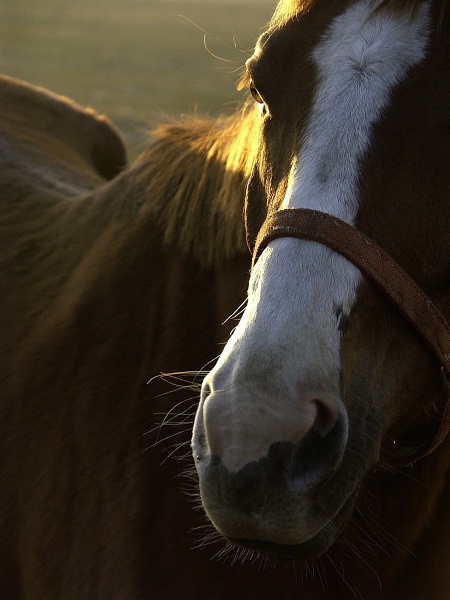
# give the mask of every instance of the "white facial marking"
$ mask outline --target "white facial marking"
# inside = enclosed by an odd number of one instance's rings
[[[207,426],[208,443],[212,452],[220,455],[226,468],[234,473],[251,461],[266,456],[272,442],[284,440],[296,441],[311,424],[315,414],[316,398],[331,408],[334,397],[339,402],[340,347],[339,316],[350,312],[361,275],[357,268],[342,257],[317,243],[288,238],[272,241],[262,254],[251,274],[247,309],[215,367],[205,381],[204,396],[199,412],[205,417],[217,415],[213,426]],[[367,0],[352,5],[332,22],[321,41],[312,53],[318,76],[318,85],[305,134],[284,202],[284,208],[307,207],[330,213],[350,223],[354,221],[358,207],[358,187],[359,165],[369,148],[372,128],[388,105],[393,88],[405,77],[409,69],[424,57],[428,35],[428,5],[424,2],[415,17],[382,11],[373,13],[375,5]]]
[[[371,129],[388,105],[393,88],[403,79],[410,68],[424,58],[428,37],[428,5],[424,1],[414,21],[409,14],[399,16],[387,11],[373,13],[375,7],[372,1],[364,0],[351,6],[333,21],[322,40],[311,54],[317,69],[319,82],[301,151],[283,206],[287,208],[300,207],[311,208],[328,212],[349,222],[354,220],[358,208],[357,183],[360,162],[370,146]]]

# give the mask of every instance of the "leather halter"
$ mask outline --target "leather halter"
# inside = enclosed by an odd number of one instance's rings
[[[431,454],[444,440],[450,429],[450,328],[445,318],[424,292],[404,270],[374,241],[357,229],[345,222],[326,213],[308,209],[284,209],[271,214],[266,220],[258,234],[253,253],[253,267],[266,246],[273,240],[282,237],[294,237],[319,242],[345,257],[361,270],[384,294],[397,308],[415,329],[437,359],[441,367],[440,371],[444,392],[444,397],[439,408],[439,420],[433,438],[426,445],[405,458],[403,463],[411,464]]]

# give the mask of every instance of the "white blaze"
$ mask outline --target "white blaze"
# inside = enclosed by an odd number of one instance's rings
[[[310,398],[339,397],[340,337],[336,312],[350,313],[361,272],[344,258],[317,243],[287,238],[271,242],[259,259],[251,275],[247,309],[205,385],[212,394],[202,404],[210,447],[220,455],[226,467],[233,473],[249,462],[265,456],[272,441],[297,440],[315,417]],[[358,208],[358,188],[359,166],[370,146],[371,130],[389,104],[391,91],[424,56],[428,37],[428,5],[424,3],[415,17],[383,11],[373,13],[374,3],[364,0],[353,5],[333,20],[312,55],[318,74],[318,84],[302,144],[283,205],[284,208],[303,207],[322,210],[353,224]],[[212,430],[207,424],[217,414]],[[303,410],[306,422],[299,423]]]
[[[351,223],[357,212],[357,183],[360,162],[370,146],[371,128],[380,118],[384,109],[389,105],[391,91],[405,76],[409,69],[424,58],[428,35],[428,5],[425,1],[414,21],[410,14],[396,15],[387,10],[373,14],[374,6],[373,2],[365,0],[350,7],[333,21],[319,44],[311,54],[318,72],[318,85],[311,114],[292,182],[285,199],[284,207],[297,207],[312,208],[333,214]]]

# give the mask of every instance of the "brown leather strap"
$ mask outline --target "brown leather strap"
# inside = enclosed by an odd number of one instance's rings
[[[318,242],[327,246],[342,255],[358,267],[387,297],[399,310],[415,329],[438,360],[441,366],[441,375],[446,386],[444,403],[440,412],[440,421],[434,438],[427,448],[408,458],[407,462],[412,463],[434,451],[442,442],[450,429],[450,392],[449,388],[450,372],[450,328],[445,318],[423,291],[405,271],[373,240],[349,224],[328,214],[308,209],[286,209],[275,212],[267,218],[258,235],[253,254],[253,266],[263,250],[272,240],[283,237],[294,237]]]

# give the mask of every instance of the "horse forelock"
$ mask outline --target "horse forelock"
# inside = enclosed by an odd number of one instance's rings
[[[246,250],[242,215],[246,182],[250,174],[256,149],[255,128],[253,124],[253,106],[251,102],[236,114],[213,121],[193,117],[159,126],[153,133],[157,139],[141,157],[140,177],[147,189],[146,194],[150,201],[145,206],[163,229],[164,241],[168,244],[177,244],[183,252],[193,254],[205,265],[216,264]]]

